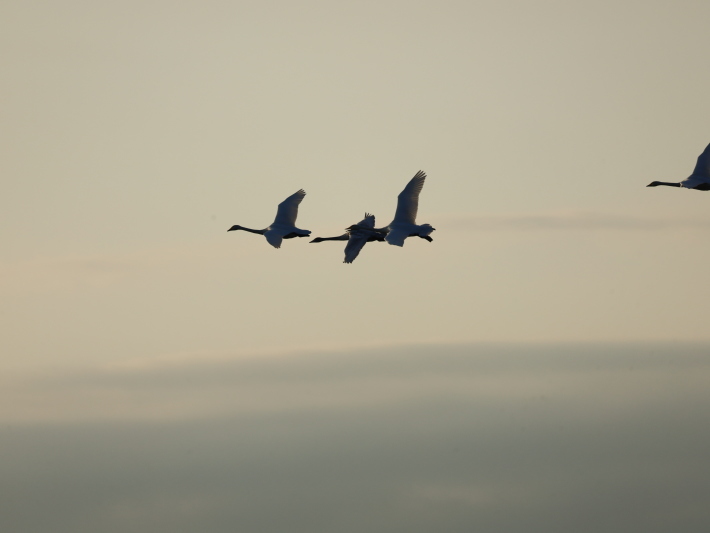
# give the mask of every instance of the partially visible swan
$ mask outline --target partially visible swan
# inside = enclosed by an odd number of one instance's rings
[[[710,143],[698,158],[694,171],[688,178],[680,182],[667,182],[654,181],[646,187],[653,187],[661,185],[675,187],[679,187],[704,191],[710,190]]]
[[[288,239],[298,237],[306,237],[310,236],[310,231],[297,228],[295,224],[298,212],[298,206],[306,195],[305,191],[302,189],[287,198],[278,205],[277,213],[274,222],[266,228],[261,230],[247,228],[239,225],[232,226],[228,231],[241,230],[253,233],[264,235],[269,244],[276,248],[280,248],[283,239]]]
[[[429,224],[416,225],[419,195],[423,187],[426,176],[425,172],[419,170],[398,196],[397,207],[393,221],[387,226],[382,228],[372,229],[358,225],[349,226],[348,231],[360,230],[383,235],[385,240],[392,245],[403,246],[405,238],[417,236],[430,242],[434,239],[429,236],[435,229]]]
[[[348,241],[345,250],[345,254],[344,263],[352,263],[358,255],[367,242],[377,241],[381,242],[385,240],[385,234],[374,231],[375,221],[375,216],[365,212],[365,218],[358,223],[349,227],[348,232],[342,235],[335,237],[324,238],[318,237],[309,242],[313,243],[317,243],[325,241]]]

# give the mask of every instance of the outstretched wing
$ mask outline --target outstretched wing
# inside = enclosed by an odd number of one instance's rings
[[[410,181],[404,189],[398,196],[398,202],[394,222],[404,222],[414,224],[417,216],[419,195],[423,187],[426,175],[423,171],[419,171]]]
[[[274,221],[275,224],[280,224],[295,225],[298,212],[298,207],[307,193],[302,189],[282,201],[278,206],[276,217]]]
[[[698,157],[696,165],[691,177],[710,178],[710,143],[699,157]]]
[[[358,223],[357,225],[365,227],[374,228],[375,224],[375,216],[368,213],[365,213],[365,218]]]
[[[349,239],[344,251],[345,252],[344,263],[352,263],[358,255],[368,240],[368,235],[362,232],[355,232],[350,234]]]

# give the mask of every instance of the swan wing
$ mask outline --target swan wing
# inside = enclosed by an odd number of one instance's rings
[[[404,189],[398,196],[398,202],[394,222],[404,222],[414,224],[417,215],[419,195],[423,187],[426,176],[425,172],[419,171],[410,181]]]
[[[277,249],[281,247],[283,237],[280,232],[275,231],[271,230],[272,231],[265,231],[264,235],[268,243]]]
[[[406,238],[409,236],[409,232],[398,228],[394,228],[389,231],[385,237],[385,241],[392,245],[398,246],[402,247]]]
[[[277,224],[283,224],[293,226],[295,225],[298,212],[298,207],[307,193],[302,189],[282,201],[278,206],[276,217],[274,223]]]
[[[367,213],[365,213],[365,218],[359,222],[358,223],[359,226],[367,227],[370,228],[374,228],[375,224],[375,216],[371,214]]]
[[[368,235],[361,232],[355,232],[350,234],[349,239],[344,251],[345,252],[344,263],[352,263],[358,255],[368,240]]]
[[[698,158],[695,168],[691,176],[695,177],[706,178],[704,179],[710,178],[710,143]]]

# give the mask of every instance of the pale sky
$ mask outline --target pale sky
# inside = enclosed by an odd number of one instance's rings
[[[644,186],[652,180],[679,181],[688,176],[710,139],[708,1],[372,1],[350,2],[222,1],[23,2],[0,2],[0,180],[0,320],[0,367],[7,380],[177,365],[357,350],[478,343],[708,343],[710,193]],[[318,236],[335,236],[370,211],[383,226],[393,218],[397,194],[420,168],[428,175],[420,200],[418,222],[434,225],[433,243],[408,238],[403,248],[369,243],[352,265],[343,265],[343,243],[309,244],[308,239],[288,240],[276,251],[261,236],[226,230],[234,224],[263,229],[273,220],[277,204],[300,188],[307,190],[296,224]],[[76,420],[75,403],[56,401],[66,409],[26,409],[4,410],[7,422]],[[99,403],[96,416],[141,411]]]
[[[643,188],[650,180],[682,180],[710,139],[706,106],[710,75],[706,67],[708,3],[702,2],[304,2],[126,2],[73,2],[6,2],[2,9],[2,198],[1,303],[10,351],[20,361],[169,356],[176,353],[225,352],[426,341],[469,341],[710,339],[705,323],[708,295],[703,282],[710,253],[703,244],[710,225],[708,195],[694,191]],[[337,235],[369,210],[385,225],[393,215],[397,194],[420,167],[428,173],[417,219],[437,227],[432,244],[410,238],[403,249],[376,243],[367,246],[354,265],[343,265],[341,243],[309,244],[305,238],[274,250],[260,236],[225,232],[233,224],[264,228],[272,221],[277,203],[300,188],[307,190],[297,223],[317,236]]]

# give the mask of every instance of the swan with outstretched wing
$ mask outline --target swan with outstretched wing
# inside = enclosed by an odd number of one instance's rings
[[[429,236],[435,229],[428,223],[417,225],[416,218],[418,211],[419,196],[426,178],[426,173],[420,170],[409,182],[404,189],[398,196],[398,201],[394,219],[388,226],[381,228],[370,228],[357,224],[346,228],[351,231],[356,230],[382,235],[385,241],[392,245],[403,247],[406,238],[417,236],[430,242],[434,240]]]
[[[228,231],[242,230],[252,233],[263,235],[269,244],[276,248],[280,248],[283,239],[288,239],[298,237],[306,237],[310,236],[311,231],[300,229],[295,226],[296,220],[298,213],[298,208],[306,193],[303,188],[287,198],[278,205],[277,212],[274,222],[265,229],[253,229],[237,225],[232,226]]]
[[[386,235],[374,231],[375,221],[375,216],[365,212],[365,216],[363,220],[347,229],[345,234],[335,237],[325,237],[327,238],[317,237],[310,242],[317,243],[325,241],[347,241],[345,251],[344,263],[352,263],[358,255],[367,242],[380,241],[384,241]]]

